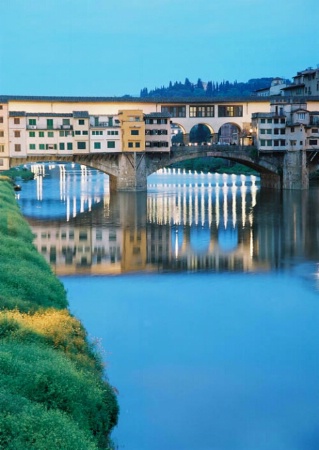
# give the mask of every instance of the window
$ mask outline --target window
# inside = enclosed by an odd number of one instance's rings
[[[62,119],[62,124],[68,126],[66,125],[70,125],[70,119],[64,118],[66,119]]]
[[[0,110],[4,109],[3,108],[3,105],[0,105]]]
[[[108,133],[106,134],[111,135],[118,135],[118,131],[111,130],[106,132]]]
[[[39,149],[41,150],[45,150],[45,144],[39,144]]]
[[[131,130],[131,135],[139,135],[139,130]]]
[[[47,119],[47,128],[49,129],[53,129],[53,119]]]
[[[136,148],[140,148],[140,142],[135,142],[135,146]]]
[[[64,137],[65,136],[65,132],[63,131],[59,131],[59,135],[60,137]]]
[[[263,124],[267,122],[266,121],[265,119],[261,119],[260,122],[261,123]]]
[[[310,139],[309,141],[309,145],[316,146],[317,146],[317,141],[318,143],[317,139]]]
[[[39,133],[39,137],[42,137],[40,138],[44,137],[44,132],[42,131],[40,132]]]
[[[243,106],[233,105],[219,105],[218,108],[218,117],[242,117],[243,115]]]
[[[32,150],[36,150],[36,145],[34,144],[29,144],[29,149]]]
[[[162,106],[161,108],[161,112],[165,113],[170,114],[171,117],[186,117],[186,106],[182,105],[178,105],[174,106]]]
[[[272,122],[272,120],[273,119],[269,118],[266,120],[268,121],[266,122],[271,124]]]
[[[103,135],[103,131],[92,131],[92,135]]]
[[[49,138],[53,138],[54,136],[54,132],[48,132],[48,136]]]
[[[65,143],[59,143],[59,150],[65,150]]]
[[[82,133],[82,135],[88,135],[88,131],[87,130],[83,130]]]
[[[20,118],[14,118],[14,124],[20,124]]]
[[[267,134],[272,134],[272,129],[267,129]]]
[[[14,147],[14,151],[17,152],[21,152],[21,144],[15,144]]]
[[[107,148],[115,148],[115,141],[108,141],[107,144]]]
[[[77,142],[77,149],[81,150],[85,150],[86,148],[86,142]]]
[[[0,130],[0,137],[4,137],[4,131],[2,130]]]
[[[21,132],[19,131],[14,131],[14,137],[19,138],[17,137],[21,137]]]
[[[129,142],[128,145],[129,148],[133,148],[133,142]]]
[[[83,119],[79,119],[78,122],[79,125],[85,125],[85,120]]]
[[[73,150],[73,143],[67,143],[67,150]]]
[[[298,113],[297,116],[299,120],[304,120],[306,118],[306,114],[304,113]]]
[[[0,166],[4,166],[4,161],[1,157],[0,162]]]
[[[266,129],[260,129],[260,134],[266,134]]]
[[[0,144],[0,153],[3,153],[4,151],[4,145],[2,144]]]
[[[292,133],[296,130],[295,129],[294,127],[291,127],[291,131]]]
[[[189,117],[214,117],[214,106],[201,106],[197,105],[199,106],[190,106],[189,115]]]
[[[81,135],[81,131],[80,130],[76,130],[75,133],[75,135]]]
[[[33,131],[31,132],[29,132],[29,137],[35,137],[35,132]]]
[[[35,126],[36,126],[36,119],[29,119],[28,123],[30,124],[28,125]]]
[[[99,142],[94,142],[94,149],[101,149],[101,143]]]
[[[129,116],[129,121],[133,122],[137,121],[138,122],[140,121],[140,117],[138,116]]]
[[[318,128],[312,128],[312,133],[316,133],[316,135],[319,131]]]
[[[272,146],[272,140],[267,140],[266,143],[267,146]]]

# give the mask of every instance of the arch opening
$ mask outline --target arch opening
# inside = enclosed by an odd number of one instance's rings
[[[177,123],[171,122],[171,144],[174,145],[184,145],[185,143],[185,137],[186,133],[185,128],[181,125]]]
[[[233,123],[229,122],[227,122],[221,126],[218,132],[218,143],[224,145],[240,145],[240,142],[241,130],[239,126]]]
[[[213,129],[210,125],[204,123],[200,123],[195,125],[191,128],[189,135],[189,142],[193,144],[197,144],[201,145],[202,144],[213,143],[214,134],[214,130]]]

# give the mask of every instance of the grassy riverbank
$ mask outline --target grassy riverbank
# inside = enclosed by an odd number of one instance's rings
[[[118,411],[117,399],[112,388],[105,379],[101,359],[95,347],[88,341],[86,332],[81,323],[70,314],[67,308],[68,304],[64,287],[54,275],[48,265],[32,244],[33,236],[16,203],[12,187],[5,177],[0,177],[0,363],[0,448],[12,450],[94,450],[110,448],[109,435],[117,421]]]

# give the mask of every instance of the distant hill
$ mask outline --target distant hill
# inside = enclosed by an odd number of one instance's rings
[[[247,82],[228,82],[230,81],[214,82],[210,81],[204,82],[200,79],[198,79],[197,83],[192,83],[187,77],[184,83],[175,81],[175,83],[170,82],[168,87],[164,87],[164,86],[150,90],[147,88],[143,88],[140,93],[140,98],[168,98],[203,97],[211,98],[215,97],[237,97],[255,95],[255,91],[259,89],[268,88],[274,78],[266,78],[251,79]],[[285,80],[287,84],[291,84],[289,80]]]

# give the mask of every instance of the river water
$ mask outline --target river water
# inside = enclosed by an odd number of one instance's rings
[[[35,244],[67,288],[71,311],[81,319],[89,334],[101,346],[109,380],[119,391],[120,418],[112,437],[120,450],[318,450],[319,443],[319,188],[313,187],[307,192],[281,192],[261,190],[256,177],[176,173],[165,171],[148,177],[148,194],[109,194],[108,177],[96,171],[77,166],[34,166],[38,178],[23,185],[18,201],[35,234]]]

